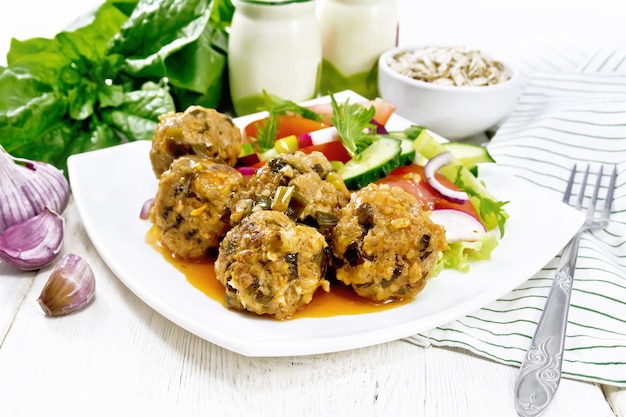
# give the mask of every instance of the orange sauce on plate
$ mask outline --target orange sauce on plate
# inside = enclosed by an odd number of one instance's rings
[[[352,289],[342,283],[334,282],[329,293],[319,289],[309,304],[298,311],[293,318],[301,318],[305,317],[314,318],[371,313],[398,307],[411,301],[410,299],[406,300],[383,302],[374,302],[358,296]],[[158,252],[173,266],[184,275],[189,283],[209,297],[223,304],[226,309],[224,292],[224,286],[216,279],[214,267],[214,259],[209,259],[198,261],[191,261],[178,258],[170,251],[160,238],[157,229],[153,226],[149,230],[146,236],[146,242]]]

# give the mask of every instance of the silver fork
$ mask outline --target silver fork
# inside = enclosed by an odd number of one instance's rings
[[[515,387],[515,404],[518,415],[522,417],[538,416],[546,409],[556,393],[560,380],[568,313],[573,279],[575,270],[580,238],[583,232],[593,229],[604,228],[608,226],[617,174],[616,166],[611,174],[601,213],[596,215],[596,205],[603,176],[603,166],[599,170],[584,224],[563,250],[545,306],[529,348],[522,363]],[[581,210],[590,170],[589,164],[584,172],[575,208]],[[562,200],[568,205],[578,167],[574,165]]]

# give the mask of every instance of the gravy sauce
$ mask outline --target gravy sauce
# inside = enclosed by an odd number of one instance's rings
[[[405,300],[382,302],[374,302],[358,296],[351,288],[339,282],[333,281],[329,294],[319,289],[309,304],[298,311],[291,319],[304,318],[319,318],[336,316],[372,313],[397,307],[405,304],[413,300]],[[146,242],[158,252],[173,266],[184,275],[190,284],[212,299],[223,304],[227,308],[224,295],[225,290],[223,285],[216,279],[213,258],[197,261],[184,260],[176,257],[166,246],[160,238],[157,230],[153,225],[146,235]]]

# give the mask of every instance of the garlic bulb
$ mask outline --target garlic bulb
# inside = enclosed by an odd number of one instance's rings
[[[91,268],[88,263],[79,256],[74,254],[67,254],[62,257],[56,265],[48,280],[44,286],[40,295],[37,301],[45,313],[50,316],[59,316],[71,313],[81,309],[88,305],[92,300],[95,294],[95,277]]]
[[[47,207],[60,214],[65,210],[69,200],[69,185],[62,171],[47,163],[13,157],[0,146],[0,202],[0,234],[12,225],[20,223],[33,217],[40,213]]]
[[[57,257],[62,247],[64,234],[63,232],[64,224],[63,218],[53,211],[46,207],[38,214],[26,220],[8,227],[0,237],[0,259],[13,267],[24,270],[34,270],[39,269],[53,262]]]

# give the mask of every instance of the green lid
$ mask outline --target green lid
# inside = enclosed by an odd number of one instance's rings
[[[244,3],[258,4],[271,5],[279,5],[293,3],[294,3],[310,2],[314,0],[238,0]]]

